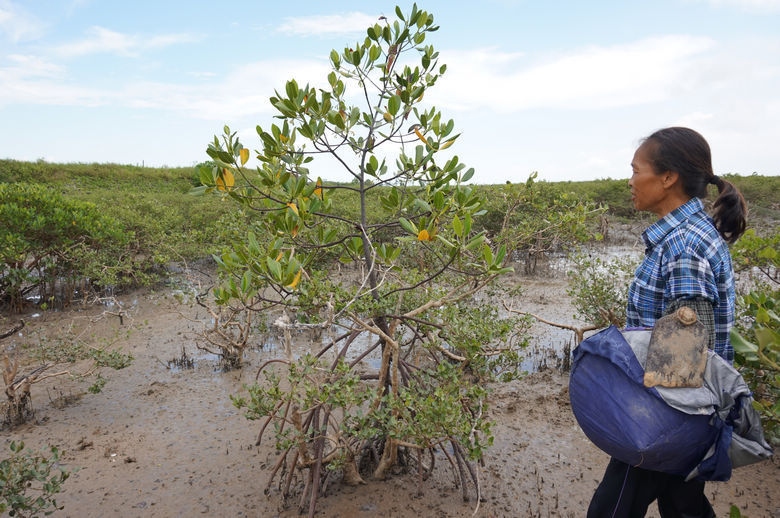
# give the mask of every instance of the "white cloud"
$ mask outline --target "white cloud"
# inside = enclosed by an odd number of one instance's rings
[[[36,39],[42,35],[44,31],[44,25],[34,16],[13,2],[5,0],[0,0],[0,36],[3,36],[15,43],[23,41]]]
[[[69,69],[36,56],[17,54],[4,57],[6,62],[0,61],[0,107],[16,104],[33,104],[72,106],[93,106],[106,105],[180,112],[188,118],[222,121],[272,112],[272,108],[268,100],[275,90],[283,91],[287,79],[296,78],[302,87],[308,82],[314,85],[324,80],[329,69],[326,61],[284,60],[273,60],[248,63],[225,74],[201,73],[202,82],[167,83],[154,81],[140,81],[125,83],[117,87],[94,88],[87,83],[69,83]],[[116,52],[133,47],[133,43],[126,38],[111,36],[100,40]],[[71,50],[75,53],[92,52],[92,44]],[[213,77],[221,77],[219,82],[214,82]]]
[[[50,104],[62,94],[63,87],[60,83],[65,72],[63,68],[55,64],[33,55],[12,54],[5,57],[7,63],[0,65],[0,90],[3,94],[0,98],[0,107],[23,103],[39,103]]]
[[[195,37],[185,34],[170,34],[147,37],[138,35],[125,34],[102,27],[94,26],[89,29],[87,37],[80,41],[61,45],[56,50],[57,54],[66,57],[72,57],[100,53],[109,53],[127,56],[137,56],[141,51],[194,41]]]
[[[88,6],[93,0],[70,0],[66,11],[70,14],[74,13],[79,10],[83,8]]]
[[[245,64],[227,74],[219,84],[206,85],[186,89],[171,85],[156,85],[147,91],[146,99],[157,98],[158,108],[180,110],[192,117],[220,121],[255,116],[262,113],[271,113],[272,109],[269,99],[275,91],[283,92],[287,80],[295,78],[301,87],[309,83],[313,86],[319,81],[323,81],[329,69],[326,62],[299,60],[271,60]]]
[[[780,11],[780,0],[704,0],[713,6],[718,7],[734,7],[751,12],[767,12]]]
[[[285,21],[277,30],[283,33],[295,36],[307,36],[326,35],[349,34],[361,33],[365,31],[366,27],[370,26],[378,22],[379,15],[371,15],[355,12],[339,15],[324,15],[290,18],[285,19]]]
[[[609,47],[594,46],[577,50],[567,55],[537,57],[535,63],[522,63],[523,54],[500,52],[494,49],[479,49],[463,53],[448,51],[441,53],[448,64],[447,79],[437,85],[437,99],[444,99],[452,106],[464,109],[488,109],[509,112],[539,108],[572,109],[599,109],[638,104],[662,100],[678,89],[691,79],[693,60],[714,47],[714,41],[708,38],[685,36],[662,36]]]
[[[1,77],[19,79],[40,77],[49,78],[61,77],[63,71],[62,67],[54,63],[45,60],[37,56],[31,55],[15,54],[11,54],[5,57],[9,62],[8,66],[0,68],[3,73]]]
[[[55,66],[48,65],[43,62],[38,62],[41,66],[37,68],[35,75],[29,67],[25,69],[0,68],[0,90],[3,94],[0,98],[0,108],[10,106],[22,104],[39,105],[62,105],[92,107],[106,104],[107,98],[111,96],[110,92],[67,83],[57,78],[62,75],[62,70]]]

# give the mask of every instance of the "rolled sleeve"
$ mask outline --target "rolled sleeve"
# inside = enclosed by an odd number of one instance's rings
[[[713,304],[717,304],[718,298],[717,288],[714,282],[714,275],[708,260],[689,252],[684,252],[667,263],[667,282],[665,286],[664,298],[668,301],[698,298],[707,300]]]

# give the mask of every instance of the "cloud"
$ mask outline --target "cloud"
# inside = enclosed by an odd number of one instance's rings
[[[8,66],[0,68],[3,72],[2,77],[7,78],[21,79],[33,77],[56,78],[62,76],[63,68],[60,66],[33,55],[12,54],[5,57],[9,62]]]
[[[540,56],[529,57],[520,53],[503,53],[495,49],[478,49],[465,52],[443,50],[442,55],[448,66],[446,81],[437,84],[437,99],[446,99],[450,107],[465,110],[488,109],[504,113],[541,108],[586,110],[618,107],[659,101],[669,97],[677,89],[694,87],[687,84],[696,75],[692,73],[694,61],[716,45],[711,38],[684,36],[660,36],[615,46],[593,46],[576,50],[566,55]]]
[[[540,108],[587,110],[646,103],[663,99],[682,84],[681,77],[692,77],[690,60],[714,46],[710,39],[679,36],[666,36],[610,47],[590,47],[576,50],[566,55],[532,56],[517,52],[510,53],[489,49],[478,49],[466,52],[442,52],[442,58],[449,66],[444,82],[440,81],[430,95],[432,103],[453,109],[480,110],[505,114]],[[67,87],[62,80],[66,70],[56,65],[36,58],[19,56],[15,66],[2,69],[6,91],[14,91],[5,101],[69,105],[85,104],[92,106],[103,104],[182,112],[193,118],[213,120],[228,120],[272,112],[268,100],[275,90],[282,90],[287,79],[295,77],[302,86],[308,82],[314,86],[325,77],[329,69],[326,61],[306,60],[270,60],[248,63],[225,74],[219,82],[177,84],[147,81],[124,84],[118,88],[99,91],[86,85]],[[137,38],[95,27],[90,38],[65,50],[70,55],[98,52],[134,53],[141,46]],[[175,36],[158,38],[144,42],[145,46],[164,45],[177,41]]]
[[[780,11],[780,0],[704,0],[714,7],[735,7],[750,12],[771,12]]]
[[[379,15],[371,15],[355,12],[338,15],[321,15],[305,17],[286,18],[284,23],[276,29],[282,33],[294,36],[305,36],[353,34],[364,32],[366,28],[378,22]]]
[[[283,91],[285,82],[294,76],[302,86],[309,82],[323,81],[329,69],[327,61],[279,59],[247,63],[225,73],[201,73],[202,81],[174,83],[155,81],[139,81],[123,83],[114,87],[94,87],[87,83],[70,82],[70,72],[65,66],[34,55],[14,54],[0,58],[0,107],[16,104],[75,106],[110,106],[180,112],[188,118],[221,121],[270,113],[272,109],[268,100],[275,90]],[[110,31],[95,32],[96,37],[88,43],[69,49],[68,55],[79,55],[95,51],[99,41],[103,52],[129,52],[137,46],[133,39]],[[172,40],[161,37],[146,42],[147,46],[163,45]]]
[[[0,35],[15,43],[22,41],[34,40],[40,37],[44,31],[44,25],[33,15],[14,3],[6,0],[0,0]]]
[[[8,58],[13,62],[10,66],[0,67],[0,90],[3,94],[0,98],[0,108],[21,104],[42,105],[97,106],[106,103],[106,99],[112,93],[78,85],[70,84],[64,81],[65,70],[59,66],[33,56],[12,55]]]
[[[107,53],[122,55],[131,57],[138,56],[141,51],[164,47],[196,40],[193,36],[185,34],[174,34],[160,35],[148,37],[144,36],[123,34],[100,26],[92,26],[87,33],[87,37],[79,41],[58,46],[56,50],[57,54],[64,57],[75,57],[92,54]]]
[[[26,103],[41,103],[46,104],[57,103],[55,99],[61,95],[62,89],[61,81],[65,74],[65,70],[60,66],[34,55],[13,54],[5,56],[6,63],[0,64],[0,90],[3,94],[0,98],[0,107],[7,105]]]
[[[74,13],[83,8],[87,7],[94,0],[70,0],[67,7],[67,11],[69,15]]]
[[[218,121],[234,120],[272,113],[273,109],[268,101],[275,90],[283,92],[286,81],[294,77],[302,87],[309,81],[323,80],[329,69],[324,62],[300,60],[269,60],[244,64],[225,75],[219,83],[198,84],[192,85],[151,82],[144,82],[129,84],[120,90],[116,101],[131,107],[148,109],[178,111],[191,118]]]

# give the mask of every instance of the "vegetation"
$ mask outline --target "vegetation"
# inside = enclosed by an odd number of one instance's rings
[[[253,212],[240,204],[226,203],[217,198],[187,196],[204,168],[211,176],[214,161],[196,167],[173,170],[104,164],[58,164],[0,161],[0,188],[9,201],[11,193],[29,193],[21,207],[42,207],[35,214],[53,218],[49,227],[59,230],[52,237],[83,246],[100,241],[101,234],[88,232],[100,221],[104,232],[121,232],[117,239],[93,250],[95,261],[84,261],[92,270],[79,270],[83,264],[64,261],[58,264],[63,274],[53,281],[47,270],[36,271],[29,260],[26,275],[40,281],[39,292],[18,281],[19,272],[6,264],[11,246],[29,235],[21,229],[33,222],[21,220],[20,227],[0,224],[4,265],[0,274],[0,297],[8,310],[9,303],[35,305],[42,309],[58,306],[84,296],[82,290],[88,288],[94,292],[117,281],[117,291],[135,284],[149,284],[159,277],[163,265],[172,260],[198,261],[245,235],[243,228]],[[757,408],[761,411],[768,439],[778,445],[778,346],[768,329],[776,334],[778,240],[776,222],[778,218],[777,202],[780,177],[730,177],[748,197],[751,213],[751,230],[731,249],[740,278],[753,275],[753,290],[740,299],[740,315],[734,341],[737,351],[736,364],[755,391]],[[545,204],[565,205],[564,192],[588,203],[588,212],[600,204],[606,207],[605,221],[597,211],[576,234],[566,238],[576,240],[607,235],[615,218],[631,222],[636,215],[626,209],[625,180],[601,180],[589,182],[544,182],[532,177],[527,182],[505,185],[477,185],[473,188],[482,204],[471,220],[471,236],[483,233],[494,244],[501,242],[507,245],[505,263],[528,256],[522,249],[524,239],[500,236],[505,214],[514,214],[513,227],[521,226],[535,214],[539,217],[550,213]],[[378,243],[397,244],[400,251],[396,263],[404,267],[425,264],[429,251],[405,229],[380,224],[390,214],[381,203],[396,187],[368,180],[371,189],[354,189],[356,182],[342,186],[325,183],[325,201],[329,201],[329,215],[346,222],[360,221],[362,208]],[[42,364],[53,366],[48,374],[61,372],[62,363],[101,355],[93,352],[77,336],[39,337],[31,349]],[[501,365],[481,347],[487,337],[475,332],[467,336],[465,328],[457,335],[474,364],[472,372],[511,373],[513,362],[509,355]],[[597,286],[599,276],[615,267],[587,257],[573,269],[572,286]],[[586,298],[596,294],[593,289],[581,291],[583,306],[577,308],[581,319],[590,323],[603,312],[588,314],[595,306],[621,310],[620,293],[605,291],[598,305]],[[306,267],[299,283],[305,282],[306,297],[316,300],[327,310],[331,285],[321,280],[322,274]],[[361,269],[337,261],[350,255],[342,251],[320,246],[315,262],[322,271],[340,263],[343,272],[360,273]],[[445,322],[459,322],[465,314],[473,319],[483,318],[476,302],[471,308],[465,303],[457,311],[453,305],[438,318]],[[96,376],[90,391],[97,391],[105,380],[94,362],[82,373]],[[328,319],[306,322],[301,312],[292,322],[297,326],[312,324],[323,328]],[[68,209],[76,215],[80,234],[64,224]],[[552,252],[569,250],[573,241],[563,241],[547,250]],[[49,248],[55,261],[67,256],[67,249]],[[520,199],[533,199],[526,213],[526,203],[516,203],[512,213],[508,202]],[[415,448],[404,453],[410,465],[415,465]],[[249,408],[251,390],[245,395],[235,397]],[[363,408],[345,400],[344,406],[356,412]],[[290,291],[300,305],[303,289]],[[117,280],[101,281],[90,279],[107,279],[110,272],[118,273]],[[405,416],[397,401],[387,406]],[[488,312],[483,320],[486,327],[495,316]],[[103,257],[112,268],[103,269],[98,258]],[[432,419],[447,420],[446,414],[432,414]],[[352,401],[356,401],[355,390],[345,392]],[[214,322],[231,321],[230,316],[221,316]],[[329,466],[338,472],[339,463],[334,460]],[[117,268],[123,258],[132,258],[121,268]],[[370,306],[361,302],[360,311],[369,311]],[[9,203],[3,203],[0,210],[10,211]],[[68,297],[66,285],[76,287]],[[81,275],[90,280],[86,285],[79,281]],[[251,325],[260,326],[264,324],[256,318]],[[110,352],[110,343],[100,348]],[[24,401],[24,392],[19,392],[19,401]],[[38,241],[38,251],[46,250]],[[228,304],[217,311],[231,309]],[[17,413],[27,412],[21,405]],[[578,301],[576,290],[570,294]]]
[[[492,202],[478,221],[482,227],[497,243],[512,251],[512,260],[524,262],[524,271],[528,274],[535,273],[537,265],[551,254],[569,248],[572,244],[603,238],[596,223],[600,221],[607,208],[582,199],[574,193],[547,182],[537,182],[537,173],[532,173],[525,183],[509,184],[485,190]]]
[[[181,195],[191,190],[196,173],[194,168],[167,170],[112,165],[31,163],[8,160],[0,160],[0,261],[0,303],[17,312],[32,304],[46,307],[62,307],[76,300],[86,301],[137,286],[149,286],[159,281],[167,263],[197,260],[217,250],[223,235],[230,234],[231,225],[220,225],[220,219],[227,211],[217,200],[207,200]]]
[[[95,379],[87,391],[98,394],[108,380],[102,376],[102,369],[106,367],[117,370],[127,367],[133,362],[133,356],[111,348],[113,343],[106,343],[99,347],[86,344],[83,337],[90,327],[77,331],[72,325],[68,328],[60,331],[58,336],[53,339],[32,332],[18,347],[31,359],[37,362],[36,366],[25,372],[17,354],[5,353],[2,358],[3,364],[2,373],[7,400],[3,406],[4,410],[0,426],[12,428],[28,421],[34,414],[31,402],[31,392],[32,386],[49,378],[67,376],[80,380]],[[10,330],[0,332],[0,340],[15,334],[25,327],[24,320]],[[75,363],[88,359],[76,370]]]
[[[7,511],[9,516],[18,517],[35,517],[41,514],[50,515],[58,509],[55,497],[61,491],[62,485],[71,473],[59,466],[59,451],[56,447],[52,446],[49,453],[34,453],[26,449],[23,442],[10,441],[11,456],[0,462],[0,514]]]
[[[67,199],[55,192],[39,185],[18,182],[0,185],[0,219],[5,223],[0,229],[0,268],[4,273],[0,283],[0,292],[5,293],[11,308],[18,311],[23,307],[24,300],[35,290],[38,298],[45,304],[53,302],[57,292],[66,293],[61,300],[76,292],[85,279],[92,279],[94,284],[115,284],[120,272],[110,266],[112,258],[124,248],[126,237],[115,220],[105,217],[93,204]]]
[[[228,366],[239,367],[256,330],[272,323],[287,336],[285,353],[261,366],[258,381],[232,400],[250,419],[261,421],[260,438],[271,436],[281,454],[271,473],[287,497],[299,490],[301,508],[313,513],[321,489],[330,477],[341,476],[347,483],[360,484],[366,476],[384,478],[398,469],[415,470],[422,480],[430,474],[437,459],[451,463],[466,500],[471,487],[480,492],[473,466],[492,441],[486,386],[489,380],[517,377],[525,331],[519,319],[500,317],[497,307],[483,302],[510,265],[519,261],[528,274],[550,253],[567,253],[581,243],[607,239],[614,221],[636,221],[624,180],[550,183],[531,175],[524,183],[473,186],[474,174],[454,153],[458,137],[453,120],[423,103],[424,95],[447,72],[427,40],[436,29],[432,15],[415,7],[392,24],[384,19],[366,30],[366,39],[330,56],[332,70],[321,89],[291,80],[270,98],[277,115],[274,125],[259,128],[258,167],[249,167],[251,152],[228,127],[208,148],[209,161],[192,168],[144,168],[106,164],[56,164],[0,161],[0,300],[5,310],[20,311],[31,305],[46,309],[140,285],[150,286],[162,279],[169,263],[214,259],[223,278],[220,286],[197,300],[213,317],[213,326],[204,331],[202,347],[220,355]],[[753,388],[771,438],[780,433],[777,307],[777,230],[759,232],[760,224],[733,248],[737,267],[767,277],[741,300],[741,314],[735,337],[738,364]],[[95,375],[89,392],[99,392],[105,382],[100,367],[123,368],[133,359],[107,345],[98,349],[87,348],[78,333],[69,331],[57,338],[38,336],[26,346],[42,367],[20,377],[14,360],[5,362],[6,393],[19,401],[15,413],[23,414],[31,385],[49,375],[73,374],[53,367],[90,358],[90,367],[76,376]],[[596,327],[624,321],[626,275],[630,275],[630,260],[606,262],[582,255],[575,258],[570,291],[581,319]],[[758,220],[777,221],[780,177],[729,177],[745,194]],[[323,333],[323,348],[299,357],[290,349],[290,335],[301,328]],[[325,159],[341,165],[353,178],[348,184],[322,181],[312,170]],[[59,491],[52,481],[43,490]],[[293,487],[301,472],[306,480]]]
[[[474,174],[449,150],[459,138],[453,122],[435,108],[422,105],[422,98],[447,70],[426,40],[437,29],[432,15],[414,6],[408,14],[396,8],[397,22],[382,21],[368,28],[366,38],[341,52],[331,51],[327,87],[319,89],[291,80],[271,98],[279,123],[257,130],[262,144],[255,171],[246,167],[251,154],[228,128],[208,148],[214,167],[201,169],[202,191],[233,199],[250,216],[247,234],[216,258],[225,282],[214,291],[217,303],[233,308],[221,328],[240,329],[250,319],[236,320],[237,316],[283,308],[286,314],[277,325],[287,330],[304,327],[337,330],[322,351],[297,357],[288,349],[285,357],[270,361],[259,368],[266,381],[248,387],[248,395],[233,398],[250,419],[262,419],[260,436],[272,435],[281,454],[270,479],[283,473],[283,493],[289,497],[296,472],[305,472],[299,507],[313,516],[322,486],[336,473],[348,484],[360,484],[367,475],[383,480],[394,470],[415,467],[421,479],[429,475],[438,452],[445,450],[467,501],[471,484],[479,496],[479,481],[472,463],[492,441],[491,424],[486,418],[487,396],[483,383],[498,371],[511,376],[519,357],[516,349],[505,345],[515,326],[511,319],[499,319],[496,309],[478,305],[474,296],[505,272],[506,246],[491,247],[485,233],[473,227],[484,205],[476,190],[466,184]],[[335,159],[354,179],[343,185],[327,184],[308,170],[315,160]],[[350,276],[335,276],[333,258],[349,268]],[[372,356],[378,360],[378,369],[360,360]],[[336,209],[350,199],[357,205]]]
[[[732,332],[731,339],[735,349],[736,363],[747,382],[754,391],[754,404],[762,416],[762,421],[767,439],[775,445],[780,445],[780,315],[780,237],[780,233],[776,232],[765,237],[758,237],[755,231],[749,231],[735,244],[734,251],[736,267],[744,275],[756,276],[753,289],[739,297],[740,314],[736,325]]]
[[[627,294],[627,288],[633,277],[634,272],[640,261],[639,257],[623,256],[606,260],[583,253],[579,253],[572,256],[572,269],[567,273],[570,283],[567,292],[571,297],[578,312],[578,316],[595,328],[602,328],[612,324],[621,327],[625,326],[626,318]]]
[[[11,223],[1,226],[0,306],[17,311],[19,306],[62,307],[77,300],[86,301],[139,286],[151,286],[165,278],[165,266],[172,262],[193,262],[207,259],[241,234],[248,216],[237,205],[224,203],[216,198],[185,196],[199,181],[199,169],[213,167],[213,162],[185,168],[150,168],[112,164],[62,164],[0,160],[0,187],[6,197],[13,192],[17,202],[24,189],[40,191],[45,199],[22,204],[28,210],[41,204],[61,208],[56,214],[45,209],[37,210],[38,218],[47,218],[45,226],[72,233],[81,229],[79,249],[84,251],[94,237],[87,228],[71,229],[63,225],[65,210],[95,210],[116,237],[82,256],[88,260],[61,262],[63,276],[35,267],[32,260],[20,268],[8,266],[18,264],[19,242],[37,253],[46,252],[45,243],[26,243],[25,228],[33,222],[23,217],[21,226]],[[521,260],[525,270],[531,270],[546,253],[566,251],[570,239],[608,239],[616,221],[633,222],[639,216],[630,205],[626,180],[599,180],[579,182],[542,182],[532,175],[527,181],[511,184],[473,186],[483,203],[483,214],[475,216],[472,225],[475,232],[485,231],[488,238],[495,240],[505,223],[516,235],[503,235],[508,260]],[[780,177],[727,175],[748,198],[752,232],[766,232],[780,217]],[[350,221],[360,216],[360,201],[355,191],[330,192],[333,212]],[[549,207],[571,204],[580,222],[583,212],[587,215],[584,226],[576,222],[572,232],[563,224],[544,224],[543,220],[550,212]],[[382,215],[381,198],[390,187],[378,185],[365,194],[368,222]],[[533,245],[533,228],[545,231],[541,255]],[[67,248],[48,252],[55,259],[68,254]],[[21,217],[19,212],[14,215],[4,213],[3,222],[12,222]],[[67,238],[68,233],[49,236],[52,240]],[[572,198],[583,202],[581,209],[572,204]],[[529,221],[529,230],[519,233]],[[601,207],[607,211],[601,214],[595,207]],[[0,210],[10,212],[11,208],[3,206]]]

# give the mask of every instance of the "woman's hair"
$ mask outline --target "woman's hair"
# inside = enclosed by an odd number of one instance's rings
[[[732,183],[714,174],[712,166],[710,147],[705,139],[696,131],[683,127],[670,127],[656,131],[644,139],[644,143],[651,144],[648,148],[654,170],[659,174],[669,171],[679,173],[685,193],[691,197],[707,198],[707,184],[715,184],[719,194],[712,207],[712,216],[718,231],[728,243],[733,243],[745,232],[747,221],[747,207],[743,196]]]

